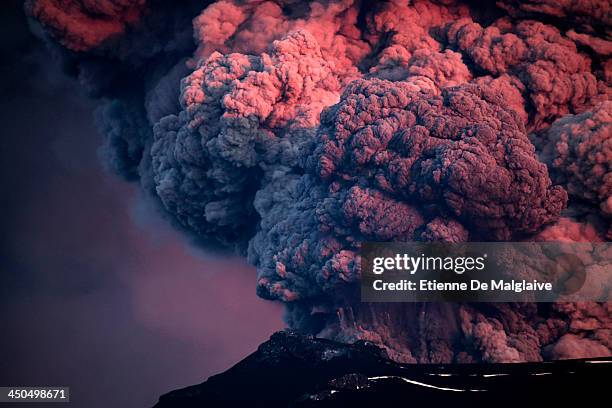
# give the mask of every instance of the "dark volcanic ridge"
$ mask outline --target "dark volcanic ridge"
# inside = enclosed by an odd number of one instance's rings
[[[359,341],[353,344],[346,344],[299,334],[293,331],[282,331],[274,334],[253,353],[225,372],[211,377],[203,383],[174,391],[161,396],[156,408],[179,407],[248,406],[285,407],[331,407],[370,403],[387,406],[418,406],[414,404],[470,403],[477,407],[494,403],[498,406],[539,401],[551,402],[579,398],[584,402],[604,401],[609,395],[605,385],[612,372],[612,358],[569,360],[542,363],[480,364],[401,364],[390,360],[384,350],[369,342]]]

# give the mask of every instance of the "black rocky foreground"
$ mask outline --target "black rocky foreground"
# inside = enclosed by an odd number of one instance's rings
[[[276,333],[256,351],[225,372],[211,377],[204,383],[177,390],[161,396],[156,408],[179,407],[251,406],[285,407],[402,406],[469,406],[515,406],[519,405],[532,406],[536,402],[548,405],[561,402],[563,406],[577,399],[586,407],[590,403],[607,405],[612,397],[612,358],[601,358],[586,360],[570,360],[540,363],[415,365],[399,364],[388,359],[385,351],[364,341],[349,345],[302,335],[288,330]]]

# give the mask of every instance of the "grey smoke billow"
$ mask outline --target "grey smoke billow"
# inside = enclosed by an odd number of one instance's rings
[[[542,145],[542,159],[550,166],[552,174],[567,187],[568,193],[592,206],[601,217],[603,223],[608,225],[607,238],[612,238],[612,102],[606,101],[596,106],[591,110],[575,115],[568,115],[555,121],[539,141]]]
[[[553,240],[610,240],[609,153],[612,76],[609,7],[603,2],[502,1],[476,8],[472,2],[423,0],[374,2],[345,0],[191,2],[180,6],[159,1],[82,1],[62,9],[60,0],[31,0],[27,6],[43,35],[92,94],[102,99],[99,118],[101,131],[107,135],[106,156],[111,166],[128,179],[138,181],[171,221],[205,246],[222,245],[246,256],[257,269],[258,295],[286,303],[288,326],[325,337],[349,341],[365,338],[385,347],[394,360],[415,362],[530,361],[611,354],[612,347],[611,304],[385,305],[360,304],[358,296],[360,242],[369,241]]]
[[[258,217],[251,204],[265,174],[279,167],[290,169],[297,161],[299,140],[309,137],[322,107],[333,102],[340,87],[339,82],[328,63],[323,59],[317,43],[307,32],[295,32],[284,39],[275,42],[269,55],[255,56],[213,54],[184,79],[180,99],[182,111],[178,114],[164,117],[154,126],[154,141],[151,152],[157,193],[166,207],[177,216],[182,224],[202,235],[212,236],[227,243],[247,241],[256,229]]]

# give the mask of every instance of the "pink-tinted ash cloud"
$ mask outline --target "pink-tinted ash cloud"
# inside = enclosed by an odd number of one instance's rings
[[[101,19],[100,30],[68,26],[53,1],[30,0],[28,8],[42,29],[39,34],[57,50],[86,89],[101,100],[99,123],[107,141],[105,151],[111,167],[142,186],[150,200],[173,225],[203,247],[228,247],[256,267],[257,294],[286,304],[288,326],[321,336],[346,341],[366,339],[385,347],[394,359],[413,362],[528,361],[612,354],[610,304],[535,304],[369,305],[358,302],[359,248],[363,241],[470,241],[552,240],[597,242],[611,239],[610,154],[612,67],[610,60],[610,5],[605,1],[504,0],[477,7],[473,1],[429,0],[371,2],[346,0],[296,1],[269,0],[190,2],[180,6],[157,2],[72,2],[64,11],[80,22]]]

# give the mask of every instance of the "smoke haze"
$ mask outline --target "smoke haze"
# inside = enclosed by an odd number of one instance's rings
[[[3,231],[0,249],[2,332],[0,343],[0,384],[71,386],[71,405],[78,407],[115,407],[152,406],[161,394],[174,387],[199,382],[239,361],[282,325],[280,307],[257,298],[253,290],[255,271],[241,260],[196,251],[149,208],[136,187],[124,183],[103,171],[97,152],[101,142],[94,124],[94,103],[81,92],[77,84],[62,77],[40,43],[30,35],[20,2],[15,1],[2,17],[2,47],[3,51],[0,116],[3,123],[0,178],[5,191],[1,198],[0,224]]]

